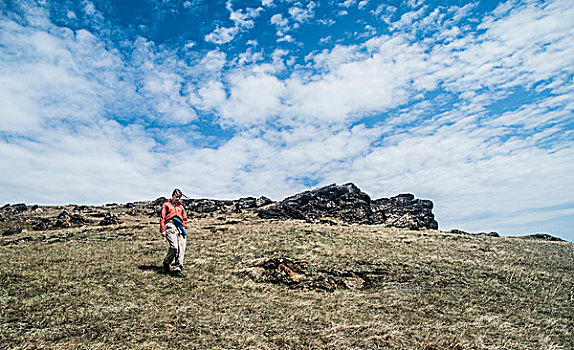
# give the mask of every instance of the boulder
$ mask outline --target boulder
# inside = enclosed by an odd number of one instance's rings
[[[68,211],[64,210],[58,216],[55,222],[52,224],[53,228],[59,228],[80,227],[89,223],[89,220],[80,214],[70,214]]]
[[[164,197],[160,197],[158,198],[152,202],[151,206],[154,207],[160,206],[160,208],[163,204],[164,203],[168,201],[168,199]]]
[[[213,200],[209,199],[188,199],[183,201],[183,205],[186,211],[191,211],[199,213],[210,213],[218,211],[226,212],[226,201]]]
[[[28,210],[28,208],[25,203],[21,203],[17,204],[12,204],[14,205],[8,204],[4,205],[1,209],[2,213],[6,214],[7,215],[14,215],[19,214]]]
[[[260,196],[256,201],[256,207],[260,207],[268,205],[274,202],[270,199],[264,196]]]
[[[4,231],[2,235],[5,236],[7,236],[21,233],[22,232],[22,228],[18,227],[14,227]]]
[[[249,209],[258,208],[274,202],[268,198],[264,196],[262,196],[258,198],[251,197],[241,198],[235,201],[233,201],[235,205],[235,212],[239,212],[243,209]]]
[[[105,217],[103,219],[99,224],[101,226],[116,225],[121,223],[121,222],[117,216],[110,212],[111,213],[107,213]]]
[[[371,205],[376,218],[377,223],[381,223],[389,226],[416,230],[424,228],[429,229],[438,229],[438,224],[434,218],[434,214],[432,213],[433,203],[429,200],[416,199],[413,194],[400,194],[394,197],[377,199],[373,201]]]

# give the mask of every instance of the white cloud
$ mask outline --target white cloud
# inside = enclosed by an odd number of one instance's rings
[[[314,10],[316,6],[316,4],[312,1],[307,4],[306,8],[302,8],[297,6],[291,7],[288,11],[293,20],[299,23],[303,23],[314,17]]]
[[[205,41],[214,43],[215,44],[225,44],[231,42],[235,37],[239,33],[240,29],[239,27],[232,27],[228,28],[224,27],[218,27],[212,32],[208,34],[204,37]]]
[[[226,1],[226,8],[230,13],[229,18],[233,21],[234,25],[233,27],[218,27],[212,32],[204,36],[205,41],[220,45],[230,43],[240,33],[246,30],[254,28],[254,19],[258,17],[263,8],[250,8],[235,10],[233,9],[231,0]]]
[[[290,35],[284,35],[277,39],[277,42],[285,42],[294,43],[295,41],[295,39]]]
[[[270,22],[277,27],[278,31],[283,32],[281,33],[287,32],[292,29],[289,25],[289,21],[280,14],[276,14],[271,17]]]
[[[271,75],[263,73],[245,72],[239,72],[229,77],[230,93],[229,99],[219,110],[221,115],[224,120],[229,120],[238,125],[250,125],[263,122],[270,117],[276,115],[280,112],[281,104],[281,98],[284,93],[284,84],[275,77]]]
[[[346,8],[348,8],[354,5],[355,5],[357,0],[346,0],[338,4],[338,6]]]
[[[359,2],[358,7],[359,9],[363,9],[365,7],[369,4],[370,0],[364,0]]]

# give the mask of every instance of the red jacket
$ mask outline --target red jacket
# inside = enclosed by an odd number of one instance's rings
[[[178,201],[174,207],[170,199],[162,205],[161,213],[160,226],[161,233],[164,233],[166,230],[165,225],[168,220],[176,216],[178,216],[183,222],[184,227],[187,231],[187,218],[185,210],[182,205],[182,201]]]

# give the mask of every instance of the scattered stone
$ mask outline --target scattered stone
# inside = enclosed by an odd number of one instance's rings
[[[7,236],[21,233],[22,232],[22,228],[18,227],[13,227],[3,232],[2,236]]]
[[[308,263],[303,261],[296,261],[292,259],[283,257],[279,258],[270,259],[261,264],[244,270],[244,273],[253,280],[260,283],[271,283],[284,285],[294,288],[309,291],[315,291],[319,292],[324,291],[331,292],[340,287],[351,290],[360,290],[373,284],[372,282],[379,279],[386,274],[386,271],[381,271],[380,267],[368,265],[358,262],[352,265],[340,264],[329,264],[330,268],[320,269],[311,268]]]

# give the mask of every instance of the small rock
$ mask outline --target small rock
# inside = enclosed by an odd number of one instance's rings
[[[245,270],[245,273],[252,279],[257,282],[267,282],[266,271],[264,268],[260,267],[253,267]]]
[[[117,216],[111,213],[107,213],[103,220],[98,224],[101,226],[116,225],[121,223]]]
[[[2,236],[7,236],[21,233],[22,232],[22,228],[18,227],[13,227],[15,228],[11,228],[3,232]]]

